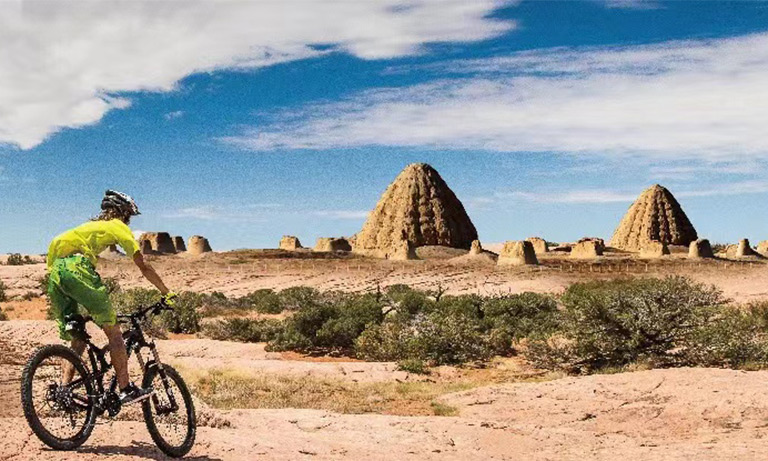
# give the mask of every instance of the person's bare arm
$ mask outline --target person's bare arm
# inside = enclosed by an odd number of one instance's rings
[[[144,260],[143,256],[140,252],[136,252],[133,257],[134,262],[141,272],[144,277],[149,281],[164,295],[168,294],[169,290],[168,289],[154,269],[149,263]]]

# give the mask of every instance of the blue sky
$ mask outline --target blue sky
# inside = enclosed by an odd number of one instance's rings
[[[115,188],[135,195],[144,213],[133,222],[134,229],[208,235],[215,249],[274,247],[282,234],[297,234],[306,245],[321,237],[356,233],[384,189],[408,162],[427,162],[435,166],[464,203],[483,240],[495,242],[540,235],[554,241],[574,240],[587,235],[608,238],[634,197],[653,183],[662,183],[676,195],[701,235],[715,241],[767,239],[768,159],[768,2],[536,1],[441,1],[299,2],[205,3],[27,3],[13,0],[0,9],[0,252],[43,252],[53,235],[94,215],[104,188]]]

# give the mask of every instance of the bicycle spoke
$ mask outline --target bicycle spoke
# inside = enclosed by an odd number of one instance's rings
[[[169,388],[167,392],[159,374],[156,374],[153,382],[153,386],[155,390],[155,395],[150,399],[153,411],[155,423],[159,433],[170,445],[177,446],[181,445],[187,436],[188,426],[188,412],[180,391],[174,381],[169,378]],[[172,404],[168,394],[169,392],[173,394],[176,403],[178,407],[175,411],[171,411]]]
[[[77,391],[83,392],[82,383],[84,378],[75,371],[75,378],[79,380],[81,384],[73,388],[62,384],[63,376],[66,368],[70,367],[74,368],[65,358],[53,356],[45,359],[38,367],[35,372],[32,384],[33,406],[45,430],[55,437],[62,439],[72,438],[78,434],[87,421],[87,413],[89,400],[87,395],[78,394]]]

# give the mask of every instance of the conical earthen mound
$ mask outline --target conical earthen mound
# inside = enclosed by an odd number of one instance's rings
[[[477,232],[462,204],[435,169],[426,164],[411,164],[403,170],[384,193],[363,227],[356,240],[355,251],[377,255],[385,255],[389,249],[403,240],[407,240],[415,247],[430,245],[437,245],[469,249],[473,240],[477,240]]]
[[[609,244],[613,247],[625,250],[638,251],[652,241],[656,241],[669,245],[683,245],[687,246],[699,236],[675,197],[665,188],[657,184],[645,190],[629,209],[616,230]]]

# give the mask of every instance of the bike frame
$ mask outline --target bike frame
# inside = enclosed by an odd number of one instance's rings
[[[141,321],[150,311],[157,311],[157,306],[150,306],[130,315],[118,316],[122,323],[130,324],[130,328],[123,332],[123,336],[126,346],[127,356],[130,360],[131,354],[135,352],[139,365],[145,374],[152,366],[157,368],[170,406],[166,408],[160,404],[156,393],[151,396],[159,415],[178,411],[179,407],[160,359],[154,339],[148,342],[141,327]],[[85,341],[91,372],[88,377],[93,383],[96,395],[90,396],[99,414],[109,411],[115,415],[119,412],[119,406],[115,412],[107,400],[110,395],[116,395],[117,389],[117,380],[114,375],[110,381],[109,387],[105,390],[104,379],[105,375],[113,368],[111,363],[107,362],[106,355],[109,349],[109,344],[101,348],[91,342],[91,337],[83,327],[81,340]],[[70,382],[67,386],[71,388],[82,384],[84,377]],[[149,361],[145,361],[141,351],[148,348],[152,357]]]

